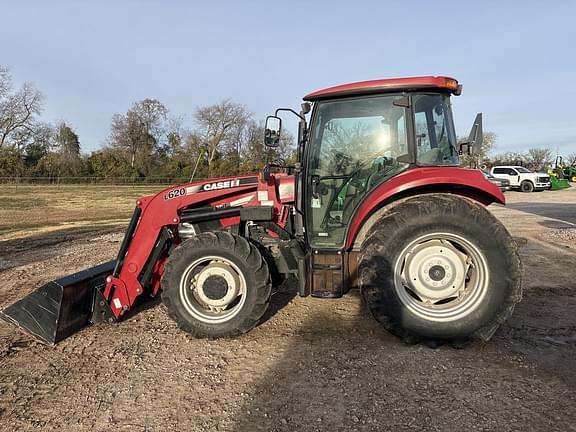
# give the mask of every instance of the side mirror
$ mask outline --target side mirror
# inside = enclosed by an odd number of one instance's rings
[[[274,116],[268,116],[266,119],[265,129],[265,133],[264,142],[266,146],[274,148],[279,145],[281,128],[281,118]]]
[[[482,113],[478,113],[476,117],[470,132],[468,139],[464,142],[460,143],[459,148],[459,155],[466,154],[473,155],[481,148],[483,140],[482,117]]]

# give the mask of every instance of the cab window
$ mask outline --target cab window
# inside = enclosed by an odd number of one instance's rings
[[[317,106],[311,139],[308,172],[307,216],[309,241],[315,247],[340,247],[343,243],[347,228],[355,209],[364,196],[389,177],[408,167],[407,163],[399,162],[397,158],[408,153],[406,130],[406,109],[393,103],[402,97],[389,95],[351,100],[322,102]]]
[[[417,164],[426,166],[435,165],[458,165],[459,161],[456,146],[456,137],[453,125],[451,114],[450,104],[448,96],[436,94],[430,95],[415,95],[413,99],[416,140]]]

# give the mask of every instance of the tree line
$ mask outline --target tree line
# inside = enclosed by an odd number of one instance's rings
[[[41,120],[44,101],[41,92],[28,82],[16,89],[8,69],[0,66],[0,177],[48,177],[143,178],[156,177],[178,179],[202,178],[237,174],[260,170],[268,161],[294,162],[294,137],[284,130],[278,149],[269,149],[263,145],[263,123],[255,120],[252,113],[244,106],[227,99],[213,105],[198,108],[192,113],[194,127],[184,127],[183,117],[171,113],[167,107],[157,99],[144,99],[133,103],[126,113],[112,115],[109,134],[103,147],[90,153],[82,152],[81,138],[67,121],[58,121],[54,125]],[[463,155],[460,160],[463,166],[481,168],[497,165],[522,165],[535,170],[543,170],[553,165],[556,156],[549,148],[532,148],[523,153],[511,152],[492,154],[498,136],[492,132],[485,132],[482,144],[474,156]],[[576,164],[576,152],[564,157],[564,164]]]
[[[484,169],[500,165],[508,165],[523,166],[534,171],[545,171],[549,168],[554,166],[558,155],[548,148],[542,147],[531,148],[523,152],[506,152],[493,154],[493,150],[498,136],[493,132],[484,132],[482,145],[477,150],[474,155],[465,155],[461,157],[461,165],[468,167]],[[566,165],[576,165],[576,151],[563,156],[563,163]],[[459,137],[458,142],[466,141],[466,137]]]
[[[69,177],[86,176],[99,178],[130,177],[136,178],[155,177],[187,179],[230,175],[259,170],[269,161],[289,161],[294,155],[294,138],[289,132],[283,132],[279,146],[272,150],[263,145],[264,128],[262,123],[255,120],[252,113],[244,106],[227,99],[216,104],[197,108],[193,113],[194,127],[184,127],[183,116],[173,115],[163,103],[155,99],[144,99],[133,103],[126,113],[112,115],[109,134],[103,147],[90,153],[82,153],[81,138],[66,120],[51,124],[41,120],[44,101],[41,92],[28,82],[19,88],[14,88],[12,78],[7,68],[0,67],[0,177]]]

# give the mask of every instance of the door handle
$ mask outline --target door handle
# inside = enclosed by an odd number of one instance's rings
[[[311,178],[311,191],[312,197],[316,199],[319,198],[319,191],[320,177],[317,175],[312,175]]]

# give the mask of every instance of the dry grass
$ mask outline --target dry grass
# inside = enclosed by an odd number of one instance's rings
[[[104,186],[82,185],[48,186],[22,186],[0,185],[0,240],[4,240],[25,237],[29,235],[64,229],[106,225],[116,225],[124,224],[130,216],[135,205],[135,200],[139,197],[156,193],[164,188],[163,186]]]

